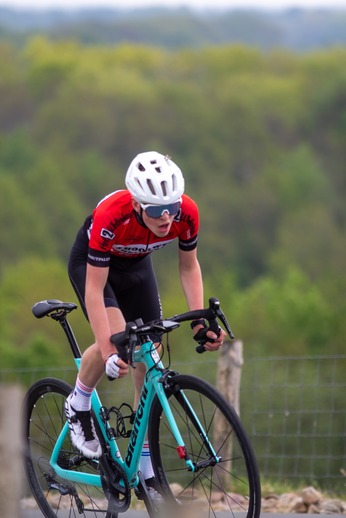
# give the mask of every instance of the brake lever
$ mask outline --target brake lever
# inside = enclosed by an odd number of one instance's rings
[[[219,308],[216,313],[218,317],[226,329],[226,330],[228,334],[231,339],[234,339],[234,335],[233,334],[226,318],[224,314],[220,308]]]
[[[213,297],[209,299],[209,309],[211,313],[211,318],[210,319],[207,317],[208,322],[214,320],[216,325],[217,321],[215,317],[218,317],[225,328],[230,338],[234,340],[234,336],[231,330],[227,320],[223,312],[220,307],[220,303],[218,299]],[[196,347],[196,351],[199,355],[207,351],[206,350],[203,344]],[[214,330],[210,324],[210,329],[217,333],[215,329]]]
[[[234,339],[234,336],[231,330],[227,320],[223,312],[220,307],[220,303],[218,299],[214,298],[210,298],[209,300],[210,308],[215,312],[216,316],[220,319],[222,323],[225,327],[228,334],[231,339]]]

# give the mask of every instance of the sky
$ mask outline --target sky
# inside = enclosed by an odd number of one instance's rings
[[[192,8],[251,8],[278,9],[294,7],[309,8],[337,7],[346,9],[346,0],[0,0],[0,6],[4,6],[18,8],[34,8],[45,9],[50,8],[75,9],[83,7],[93,8],[100,7],[128,8],[157,6],[172,7],[186,6]]]

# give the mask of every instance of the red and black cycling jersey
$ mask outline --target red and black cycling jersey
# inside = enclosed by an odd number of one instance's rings
[[[174,239],[179,238],[179,248],[185,251],[196,249],[199,224],[198,208],[194,201],[187,196],[183,194],[181,207],[178,213],[174,218],[170,231],[166,237],[158,237],[146,227],[140,215],[133,209],[130,191],[122,190],[110,194],[100,201],[92,215],[87,218],[84,228],[89,239],[88,263],[94,266],[107,267],[109,266],[112,255],[131,258],[143,256],[161,248],[173,241]]]

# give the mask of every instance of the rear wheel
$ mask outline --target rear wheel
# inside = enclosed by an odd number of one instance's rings
[[[30,487],[38,505],[46,518],[64,518],[68,516],[79,516],[87,518],[97,517],[118,518],[118,513],[108,511],[108,501],[101,488],[82,484],[69,482],[57,476],[49,462],[56,442],[66,422],[64,411],[65,398],[74,390],[68,383],[52,378],[45,378],[34,384],[29,390],[25,397],[23,410],[24,418],[24,434],[25,440],[24,463],[26,473]],[[65,469],[100,475],[99,463],[84,457],[72,446],[68,432],[63,444],[58,459],[59,466]]]
[[[150,417],[149,432],[150,450],[156,477],[161,487],[163,497],[174,504],[177,500],[190,510],[188,517],[202,515],[204,511],[209,516],[217,516],[223,512],[246,512],[246,518],[258,518],[260,514],[261,499],[260,480],[255,457],[249,440],[237,414],[222,395],[210,384],[199,378],[187,375],[178,375],[171,378],[169,387],[166,392],[178,428],[184,440],[188,456],[195,466],[195,471],[188,471],[185,460],[180,458],[177,451],[177,444],[170,425],[157,396],[155,396]]]

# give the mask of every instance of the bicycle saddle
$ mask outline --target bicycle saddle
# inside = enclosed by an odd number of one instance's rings
[[[41,318],[50,314],[55,311],[59,311],[64,310],[68,313],[77,308],[78,306],[73,303],[65,303],[61,301],[53,299],[42,301],[37,303],[31,308],[33,313],[36,318]]]

